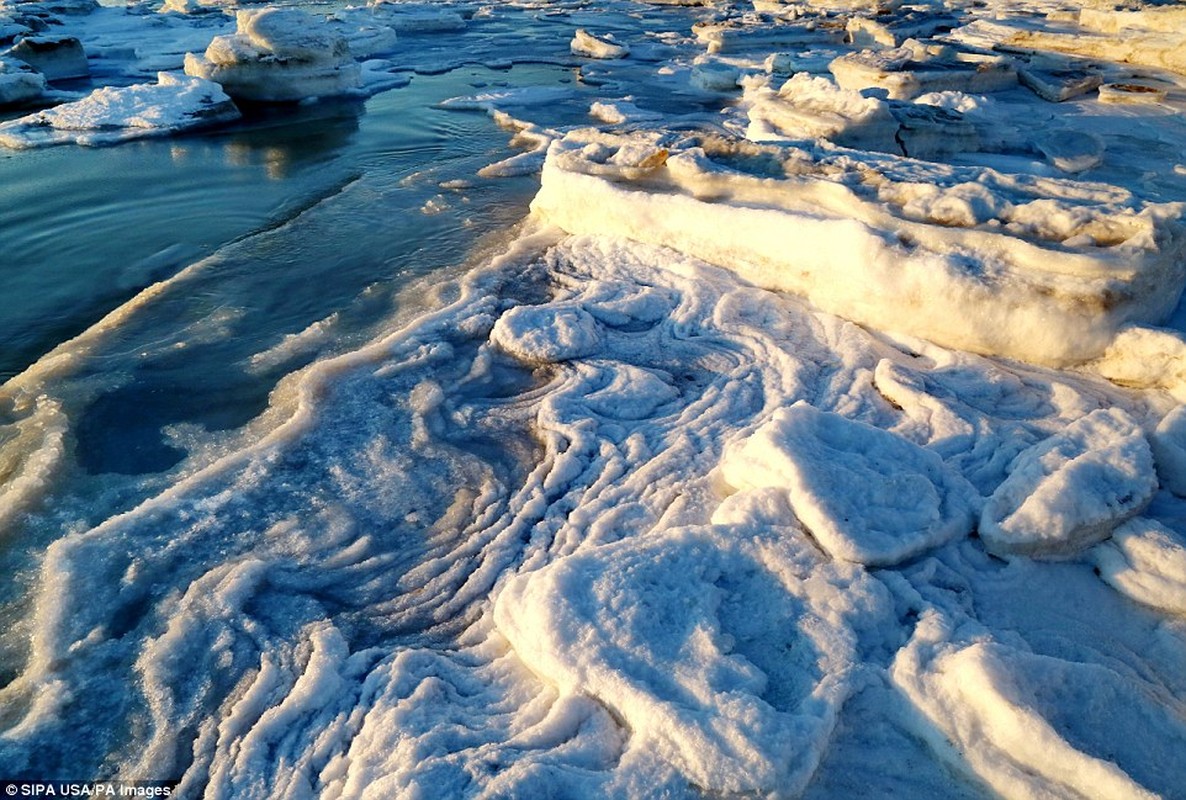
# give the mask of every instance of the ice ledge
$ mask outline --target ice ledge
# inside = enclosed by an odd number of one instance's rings
[[[731,141],[574,131],[550,147],[532,213],[570,233],[614,235],[672,248],[730,269],[758,286],[807,296],[818,308],[881,330],[923,337],[947,346],[1057,367],[1101,357],[1123,324],[1159,321],[1175,307],[1186,279],[1186,203],[1142,203],[1120,188],[1094,183],[1001,174],[989,169],[928,164],[890,156],[820,147],[812,151]]]

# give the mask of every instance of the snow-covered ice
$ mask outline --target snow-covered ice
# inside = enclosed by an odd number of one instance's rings
[[[570,47],[572,54],[600,59],[610,59],[623,58],[629,55],[629,48],[615,42],[607,37],[595,35],[579,28],[575,32]]]
[[[1179,615],[1186,615],[1186,539],[1153,519],[1137,518],[1118,528],[1109,539],[1093,549],[1091,555],[1103,579],[1125,595],[1136,601]]]
[[[291,101],[356,92],[361,87],[360,70],[354,59],[347,39],[332,30],[326,22],[298,9],[270,7],[258,10],[240,10],[236,13],[237,33],[215,36],[203,55],[188,53],[185,59],[186,74],[219,83],[231,97],[257,101]]]
[[[1186,368],[1186,116],[1181,4],[1073,7],[1035,0],[910,4],[856,0],[474,4],[461,0],[246,9],[218,0],[133,5],[0,1],[0,36],[73,38],[87,56],[91,84],[60,84],[7,55],[0,58],[0,101],[39,109],[4,112],[0,142],[16,148],[166,135],[237,118],[235,103],[355,96],[346,133],[321,143],[323,101],[256,108],[231,130],[98,152],[7,153],[0,171],[30,159],[70,166],[164,152],[181,176],[200,144],[231,166],[289,136],[298,161],[283,208],[189,266],[180,266],[0,385],[0,560],[14,577],[0,598],[0,778],[35,779],[51,774],[178,780],[180,797],[653,797],[1182,798],[1186,778]],[[440,252],[473,227],[478,255]],[[427,256],[469,267],[412,277]],[[0,225],[35,224],[1,204]],[[140,452],[155,447],[177,454],[165,467]]]
[[[19,39],[7,52],[8,57],[24,61],[43,75],[47,81],[67,80],[87,77],[90,73],[86,54],[80,41],[74,36],[27,36]]]
[[[761,286],[802,294],[824,309],[881,329],[921,336],[952,346],[1050,364],[1072,363],[1100,356],[1125,322],[1160,322],[1176,304],[1186,281],[1186,238],[1181,203],[1146,203],[1118,187],[1004,174],[991,169],[927,166],[886,156],[859,155],[823,148],[808,150],[749,146],[706,138],[670,139],[577,131],[552,144],[533,211],[571,233],[605,233],[668,246],[727,267]]]
[[[12,148],[27,148],[70,143],[89,145],[111,144],[147,136],[161,136],[198,128],[214,126],[238,119],[241,113],[218,84],[203,79],[161,72],[155,84],[140,84],[120,88],[106,87],[97,89],[83,99],[59,105],[0,125],[0,145]]]
[[[895,564],[971,531],[980,498],[968,482],[950,470],[935,453],[888,432],[821,411],[801,401],[777,413],[771,421],[727,452],[721,466],[723,480],[738,490],[776,488],[786,491],[796,516],[825,551],[835,559],[876,566]]]
[[[1009,476],[985,503],[978,530],[989,550],[1000,555],[1069,556],[1109,536],[1115,527],[1140,512],[1150,502],[1158,486],[1150,446],[1136,421],[1119,409],[1100,409],[1071,423],[1066,428],[1020,454],[1010,468]]]
[[[46,88],[46,78],[23,61],[11,58],[0,56],[0,108],[25,104],[41,97]]]

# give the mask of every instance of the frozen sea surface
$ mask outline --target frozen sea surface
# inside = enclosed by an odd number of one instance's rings
[[[216,4],[171,2],[79,14],[0,3],[0,33],[36,20],[77,37],[89,54],[90,82],[56,83],[40,105],[84,102],[58,118],[87,119],[88,98],[131,109],[145,84],[205,50],[256,80],[276,52],[308,59],[284,91],[329,65],[360,68],[346,96],[275,106],[237,100],[243,118],[183,133],[157,108],[146,139],[111,118],[55,147],[0,152],[0,566],[0,780],[176,780],[181,797],[655,797],[1186,798],[1186,480],[1186,343],[1178,301],[1186,275],[1186,95],[1179,5],[1115,12],[1002,2],[920,7],[603,3],[304,5],[319,33],[269,32],[263,56]],[[44,127],[23,108],[3,112],[11,137]]]

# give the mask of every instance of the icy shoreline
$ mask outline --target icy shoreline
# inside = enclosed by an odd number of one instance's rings
[[[571,65],[585,86],[483,86],[440,107],[491,114],[525,151],[479,170],[474,181],[542,172],[530,215],[499,252],[452,282],[430,275],[404,291],[421,300],[367,344],[295,366],[274,384],[265,413],[237,429],[163,428],[185,455],[176,469],[144,477],[149,499],[84,526],[86,510],[52,502],[73,481],[112,482],[78,467],[79,419],[102,392],[166,362],[152,354],[188,344],[184,329],[154,329],[147,345],[120,339],[170,298],[208,292],[221,263],[213,257],[156,284],[1,388],[0,524],[41,548],[16,631],[2,640],[17,667],[0,693],[0,778],[41,779],[87,769],[129,780],[178,779],[181,797],[846,797],[871,793],[918,797],[1183,797],[1186,738],[1186,347],[1178,304],[1186,276],[1186,169],[1179,160],[1186,94],[1172,57],[1138,58],[1090,32],[1136,31],[1134,42],[1181,36],[1162,11],[1064,11],[1007,4],[879,11],[861,2],[820,9],[770,2],[678,10],[700,24],[669,32],[649,4],[381,7],[336,16],[351,33],[299,32],[292,15],[242,10],[234,21],[198,3],[170,4],[206,19],[205,78],[162,77],[158,85],[208,91],[221,63],[265,90],[276,59],[295,58],[277,86],[359,90],[344,42],[414,42],[356,74],[361,83],[432,62],[448,70],[466,42],[493,60],[518,14],[534,15],[529,57]],[[447,200],[464,205],[473,184],[436,178],[438,195],[410,210],[384,204],[407,187],[360,180],[241,247],[295,271],[322,213],[339,201],[428,218]],[[257,348],[235,366],[264,371],[336,335],[335,312]],[[152,89],[131,83],[38,113],[49,121]],[[1160,101],[1116,104],[1102,88],[1146,83],[1166,89]],[[219,346],[236,336],[213,312],[204,334]],[[1066,67],[1068,49],[1100,62]],[[969,57],[973,44],[1004,47]],[[1044,135],[1072,129],[1088,140]]]

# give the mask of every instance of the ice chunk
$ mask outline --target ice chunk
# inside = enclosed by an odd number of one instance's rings
[[[1077,420],[1058,433],[1018,455],[1009,475],[984,505],[978,530],[989,551],[999,555],[1069,556],[1108,537],[1119,524],[1141,512],[1158,488],[1151,449],[1138,424],[1123,409],[1099,409]]]
[[[352,54],[356,59],[368,59],[379,55],[391,53],[396,50],[399,40],[397,32],[390,26],[377,21],[375,16],[366,9],[347,9],[335,13],[328,18],[329,28],[347,40]]]
[[[785,82],[777,94],[763,86],[747,88],[745,99],[749,124],[746,133],[748,139],[760,142],[825,138],[839,145],[923,158],[979,150],[979,136],[974,126],[965,120],[960,112],[932,105],[867,97],[856,91],[840,88],[827,78],[800,73]]]
[[[975,128],[960,112],[933,105],[867,97],[856,91],[840,88],[827,78],[800,73],[784,83],[776,94],[764,86],[748,87],[744,98],[749,119],[745,137],[755,142],[786,141],[823,138],[840,145],[917,158],[932,158],[953,153],[972,152],[980,149],[980,138]]]
[[[293,101],[313,97],[347,94],[357,90],[361,83],[359,66],[354,62],[347,39],[336,32],[323,20],[293,8],[267,8],[259,10],[241,10],[236,13],[237,33],[213,38],[203,57],[187,52],[185,59],[186,74],[219,82],[230,96],[255,101]]]
[[[596,101],[590,105],[590,115],[603,122],[613,125],[631,122],[653,121],[662,119],[661,113],[640,108],[627,99],[617,101]]]
[[[916,7],[894,13],[882,13],[875,17],[854,16],[847,21],[846,28],[849,42],[859,47],[883,46],[893,48],[903,45],[906,40],[932,37],[951,30],[960,24],[961,17],[950,13],[944,13],[933,8]]]
[[[719,92],[731,91],[737,88],[741,77],[741,70],[735,66],[723,62],[707,60],[699,60],[693,66],[691,76],[691,83],[695,86],[706,91]]]
[[[615,235],[672,248],[731,269],[759,286],[807,295],[818,308],[885,330],[913,334],[953,347],[1058,365],[1098,358],[1126,322],[1161,319],[1174,308],[1186,278],[1186,244],[1181,203],[1147,204],[1112,186],[1006,174],[985,168],[941,166],[867,153],[794,150],[710,137],[663,141],[582,129],[551,144],[533,211],[570,233]]]
[[[615,43],[609,36],[596,36],[578,27],[570,44],[570,50],[573,54],[600,59],[616,59],[626,57],[629,53],[629,47]]]
[[[12,106],[18,106],[37,99],[44,93],[46,86],[46,78],[24,62],[0,56],[0,109]]]
[[[501,316],[491,332],[491,341],[502,350],[525,361],[537,363],[554,363],[583,357],[596,352],[602,341],[600,326],[590,313],[578,306],[551,304],[543,307],[523,306],[514,308]]]
[[[167,135],[181,131],[224,123],[239,118],[239,111],[218,84],[198,78],[160,72],[157,84],[138,84],[127,87],[105,87],[97,89],[81,100],[64,104],[0,125],[0,144],[17,149],[70,143],[89,145],[108,144],[143,137]]]
[[[789,45],[821,44],[825,42],[840,43],[844,37],[843,23],[824,19],[806,19],[787,22],[781,19],[753,15],[737,19],[731,19],[723,21],[702,21],[693,25],[693,32],[700,41],[706,45],[709,53],[726,53],[749,49],[765,49],[785,47]]]
[[[857,644],[849,622],[862,613],[869,619],[884,619],[888,603],[884,587],[863,572],[844,565],[822,564],[800,545],[755,537],[752,529],[725,526],[678,529],[585,549],[509,581],[497,597],[495,623],[523,662],[566,695],[586,695],[605,705],[630,730],[626,764],[643,755],[671,765],[702,793],[796,796],[808,782],[826,748],[839,710],[853,689]]]
[[[747,91],[748,113],[751,125],[746,136],[758,142],[774,137],[801,139],[825,138],[845,146],[868,147],[892,142],[899,126],[884,101],[839,88],[825,77],[799,73],[785,82],[776,94],[763,86]]]
[[[6,53],[27,63],[51,81],[84,78],[90,74],[86,55],[78,38],[71,36],[38,36],[22,38]]]
[[[1099,86],[1099,102],[1122,104],[1154,104],[1164,102],[1167,96],[1167,90],[1163,87],[1153,85],[1145,82],[1129,81],[1121,83],[1105,83]]]
[[[1177,495],[1186,497],[1186,406],[1179,406],[1164,417],[1151,436],[1150,440],[1160,484]]]
[[[1029,88],[1039,96],[1051,102],[1061,102],[1097,89],[1102,84],[1102,76],[1098,71],[1082,69],[1044,69],[1038,66],[1028,65],[1019,68],[1018,77],[1021,84]]]
[[[856,90],[883,89],[890,99],[907,100],[928,92],[953,90],[974,93],[1001,91],[1017,85],[1017,71],[1007,58],[966,53],[917,60],[918,52],[908,47],[885,51],[864,51],[843,55],[831,62],[829,69],[842,88]]]
[[[1001,49],[1026,53],[1050,51],[1096,59],[1163,68],[1186,74],[1186,27],[1169,32],[1129,32],[1124,35],[1046,31],[1042,30],[1013,30],[996,46]]]
[[[961,769],[970,771],[1004,797],[1082,797],[1150,800],[1176,788],[1175,752],[1186,746],[1186,731],[1179,717],[1161,705],[1156,688],[1098,664],[1064,660],[1035,654],[980,636],[963,642],[954,622],[941,613],[928,610],[920,620],[909,644],[893,660],[891,678],[919,712],[918,731],[936,752]]]
[[[787,490],[793,511],[824,550],[837,559],[878,566],[895,564],[971,531],[979,497],[969,483],[948,468],[937,454],[884,430],[821,411],[801,401],[779,412],[747,439],[729,448],[720,466],[723,479],[735,489],[781,488]]]
[[[1110,539],[1096,546],[1090,553],[1102,578],[1119,591],[1135,601],[1178,615],[1186,615],[1186,540],[1160,523],[1150,519],[1136,518],[1119,527]]]
[[[1056,128],[1052,130],[1044,130],[1035,135],[1034,144],[1052,166],[1064,172],[1075,173],[1098,167],[1103,161],[1105,148],[1104,139],[1090,132],[1064,128]]]
[[[377,18],[398,32],[407,33],[438,33],[464,30],[467,24],[465,17],[456,10],[431,3],[403,2],[389,2],[385,0],[371,0],[369,7]]]
[[[1112,381],[1124,385],[1142,388],[1160,388],[1169,391],[1179,402],[1186,403],[1186,336],[1179,331],[1136,325],[1122,327],[1100,358],[1090,365],[1100,374]]]

